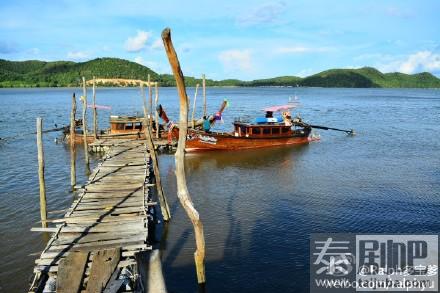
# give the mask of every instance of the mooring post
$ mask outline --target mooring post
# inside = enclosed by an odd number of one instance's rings
[[[177,187],[177,194],[181,204],[185,210],[193,225],[195,233],[196,246],[196,250],[194,254],[198,282],[201,288],[204,288],[206,282],[205,273],[205,266],[204,262],[205,256],[205,243],[203,225],[198,212],[194,206],[187,187],[185,173],[185,163],[184,159],[185,155],[185,148],[188,124],[188,99],[185,87],[184,78],[177,55],[172,43],[170,29],[167,28],[162,31],[162,38],[169,62],[176,80],[176,84],[179,96],[180,104],[180,115],[179,132],[178,147],[175,156]]]
[[[45,181],[44,172],[44,154],[43,150],[42,131],[42,118],[38,117],[36,121],[37,135],[37,139],[38,161],[38,172],[39,178],[40,200],[40,213],[42,225],[43,228],[47,228],[47,224],[46,195]]]
[[[149,117],[149,125],[151,128],[152,124],[152,102],[152,89],[151,85],[150,74],[148,74],[148,83],[149,101],[148,105],[149,107],[148,111]]]
[[[97,131],[98,133],[97,117],[96,100],[96,91],[95,76],[93,76],[93,121],[94,137],[96,140],[98,136]]]
[[[76,100],[75,93],[73,93],[72,100],[72,109],[70,119],[70,142],[71,164],[71,184],[72,190],[73,190],[76,184],[76,158],[75,137],[75,131],[76,125],[75,121],[76,111]]]
[[[87,94],[85,77],[82,77],[83,83],[83,95],[81,98],[83,107],[82,116],[83,131],[84,147],[84,153],[86,165],[86,170],[88,174],[90,172],[89,163],[88,149],[87,134],[87,121],[86,117],[87,103]]]
[[[192,127],[194,130],[195,126],[194,117],[195,113],[196,103],[197,96],[199,85],[197,82],[196,86],[194,98],[193,105],[191,120],[192,122]]]
[[[152,137],[151,128],[148,117],[147,104],[144,88],[142,83],[141,85],[141,94],[143,102],[144,118],[145,127],[144,128],[145,136],[148,148],[152,159],[153,167],[154,172],[156,181],[156,187],[160,204],[161,210],[163,217],[164,221],[170,220],[171,216],[170,210],[162,187],[160,174],[158,162],[153,140]]]
[[[203,74],[202,77],[203,96],[204,101],[203,110],[204,108],[203,112],[203,116],[206,116],[207,114],[207,109],[206,92],[206,85],[205,74]]]
[[[154,110],[155,114],[155,120],[156,134],[156,138],[160,138],[159,121],[159,115],[157,111],[155,110]],[[156,109],[157,105],[158,105],[159,97],[158,86],[158,82],[155,82],[155,98],[154,109]]]

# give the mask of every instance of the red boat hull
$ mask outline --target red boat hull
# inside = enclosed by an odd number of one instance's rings
[[[259,148],[278,147],[299,144],[307,144],[310,140],[308,135],[300,136],[278,137],[260,138],[240,137],[236,137],[230,134],[206,133],[191,133],[187,138],[185,151],[188,152],[214,151],[225,150],[223,151],[231,150],[254,149]]]

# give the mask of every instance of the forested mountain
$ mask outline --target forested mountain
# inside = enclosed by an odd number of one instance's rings
[[[98,58],[85,62],[57,61],[53,62],[35,61],[9,61],[0,59],[0,87],[62,87],[79,86],[83,75],[88,80],[94,76],[98,78],[113,78],[146,80],[148,73],[151,77],[151,80],[159,82],[161,86],[175,86],[174,76],[167,74],[158,74],[149,68],[134,62],[116,58]],[[427,72],[411,75],[400,73],[382,73],[376,69],[369,67],[357,69],[334,69],[325,71],[303,78],[292,76],[286,76],[248,81],[243,81],[235,79],[217,80],[206,79],[207,86],[292,86],[327,87],[369,88],[373,87],[390,88],[440,88],[440,79]],[[185,77],[185,81],[188,86],[194,86],[202,81],[193,77]],[[98,84],[107,86],[124,85],[120,83]]]

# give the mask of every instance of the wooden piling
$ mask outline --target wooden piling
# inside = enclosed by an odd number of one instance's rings
[[[96,84],[95,82],[96,80],[94,75],[93,80],[93,120],[94,138],[97,139],[98,137],[98,132],[97,117],[96,100]]]
[[[162,31],[162,37],[164,45],[176,82],[180,103],[180,113],[179,134],[178,147],[175,156],[176,169],[177,187],[177,191],[180,202],[184,208],[194,227],[196,244],[196,250],[194,254],[198,283],[203,287],[206,282],[205,273],[205,266],[204,262],[205,254],[205,244],[203,226],[199,214],[195,208],[192,201],[187,187],[185,175],[185,160],[184,162],[186,140],[188,124],[188,98],[186,92],[183,73],[182,73],[179,61],[172,43],[170,29],[167,28]]]
[[[87,94],[85,77],[82,77],[83,85],[83,95],[81,98],[83,107],[82,114],[83,133],[84,145],[84,153],[86,165],[86,168],[87,172],[90,172],[89,163],[88,149],[87,134],[87,121],[86,117],[87,103]]]
[[[75,137],[75,126],[76,106],[76,100],[75,93],[73,93],[72,100],[72,109],[70,119],[70,144],[71,164],[71,184],[72,190],[76,184],[76,158]]]
[[[162,187],[159,167],[157,157],[156,151],[154,147],[154,143],[152,137],[151,129],[151,125],[148,118],[147,103],[144,88],[141,83],[141,93],[143,102],[144,118],[145,127],[144,128],[147,146],[151,155],[156,182],[156,187],[162,213],[164,221],[168,221],[171,219],[171,215],[169,207]]]
[[[40,200],[40,213],[42,225],[43,228],[47,228],[47,223],[46,194],[45,182],[44,171],[44,157],[42,137],[42,118],[38,117],[36,121],[37,135],[37,139],[38,161],[38,172],[39,178]]]
[[[156,108],[158,104],[159,97],[158,88],[158,84],[159,83],[155,82],[155,102],[154,104],[155,120],[156,134],[156,138],[160,138],[159,121],[159,115],[156,109]]]
[[[150,74],[148,74],[148,84],[149,102],[148,104],[149,106],[148,112],[149,116],[149,126],[152,127],[152,90],[151,83]]]
[[[196,85],[196,87],[194,97],[192,113],[191,118],[192,126],[193,130],[195,127],[195,123],[194,119],[196,104],[197,95],[199,86],[198,82]]]
[[[207,114],[207,109],[206,92],[206,83],[205,74],[203,74],[202,77],[203,96],[204,103],[203,106],[203,116],[206,116]]]

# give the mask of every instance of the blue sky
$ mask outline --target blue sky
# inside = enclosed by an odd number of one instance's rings
[[[167,1],[110,1],[46,1],[0,0],[0,58],[12,60],[63,60],[84,61],[99,57],[119,57],[143,64],[160,73],[169,73],[170,69],[160,39],[162,28],[171,27],[173,40],[185,75],[200,76],[203,72],[210,78],[216,79],[237,78],[246,80],[286,75],[305,76],[332,68],[355,68],[372,65],[384,72],[398,71],[408,73],[427,71],[440,77],[440,0],[399,0],[391,1],[331,0],[309,1],[305,0],[255,1],[244,0],[238,1]]]

